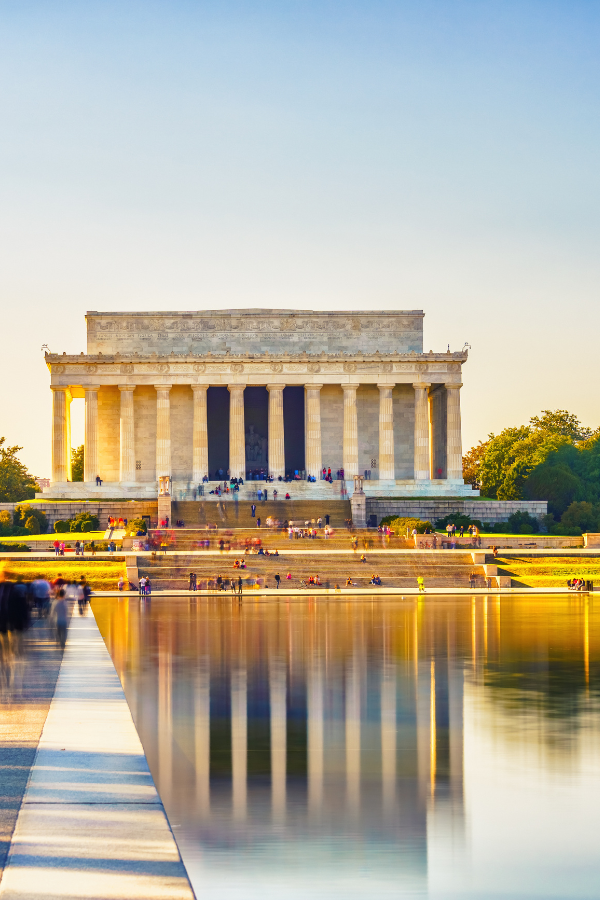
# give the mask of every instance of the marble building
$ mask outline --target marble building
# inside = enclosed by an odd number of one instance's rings
[[[463,484],[460,397],[466,352],[423,353],[423,311],[333,312],[253,309],[220,311],[87,314],[87,352],[76,355],[48,353],[45,358],[52,377],[52,478],[44,493],[56,497],[108,496],[130,498],[156,496],[159,476],[171,476],[174,489],[195,486],[205,477],[222,481],[221,473],[246,479],[253,474],[314,476],[317,480],[295,486],[309,495],[340,489],[321,480],[322,470],[331,468],[334,478],[341,469],[350,492],[355,474],[367,476],[364,485],[367,496],[474,496],[471,487]],[[70,403],[75,398],[85,399],[85,482],[70,481]]]

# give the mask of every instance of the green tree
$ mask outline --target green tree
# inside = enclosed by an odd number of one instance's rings
[[[18,502],[33,498],[39,487],[22,462],[17,457],[17,453],[23,448],[19,446],[5,446],[5,437],[0,437],[0,502]]]
[[[75,482],[83,482],[84,478],[84,445],[81,445],[76,448],[71,448],[71,459],[72,481]]]
[[[13,524],[18,527],[26,527],[27,518],[34,517],[37,523],[37,533],[46,533],[48,526],[48,522],[47,517],[44,512],[28,504],[25,504],[16,506],[13,515]]]
[[[481,441],[463,456],[463,478],[466,484],[470,484],[478,490],[481,486],[481,478],[480,473],[481,465],[484,459],[491,440],[491,438],[484,442]]]
[[[545,432],[554,432],[570,438],[574,441],[579,441],[588,439],[592,436],[592,432],[589,428],[582,426],[577,416],[565,410],[543,410],[541,416],[535,416],[530,418],[530,424],[533,429]]]

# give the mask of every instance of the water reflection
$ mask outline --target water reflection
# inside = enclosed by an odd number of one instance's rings
[[[580,788],[587,797],[600,799],[598,762],[590,754],[599,734],[594,674],[597,670],[597,617],[587,598],[529,599],[492,597],[476,599],[353,602],[313,600],[268,602],[195,599],[153,600],[151,605],[127,600],[94,600],[94,611],[122,681],[153,773],[198,895],[209,889],[214,897],[323,896],[525,896],[523,875],[514,864],[515,853],[538,878],[539,896],[586,896],[588,880],[600,874],[598,856],[586,857],[587,875],[574,885],[562,828],[567,820],[580,832],[576,813],[584,796],[571,797],[558,816],[536,814],[548,806],[547,772],[560,788],[584,767]],[[557,849],[552,859],[538,846],[541,832]],[[523,833],[524,820],[539,833]],[[562,875],[570,890],[561,893]]]

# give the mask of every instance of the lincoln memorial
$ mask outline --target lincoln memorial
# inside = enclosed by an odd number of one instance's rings
[[[45,359],[51,374],[52,408],[52,476],[46,497],[156,497],[159,477],[170,476],[174,492],[228,477],[251,479],[269,474],[275,479],[300,476],[293,489],[317,497],[346,485],[351,494],[354,476],[362,475],[367,496],[474,496],[471,486],[463,484],[460,397],[466,352],[423,353],[423,311],[333,312],[254,309],[218,311],[138,313],[87,313],[87,352],[76,355],[48,353]],[[77,397],[85,401],[85,482],[71,482],[70,405]],[[333,486],[322,479],[323,469],[332,473]]]

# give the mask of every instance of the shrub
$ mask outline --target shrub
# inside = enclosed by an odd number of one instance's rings
[[[9,552],[30,552],[30,548],[27,544],[15,543],[6,544],[0,543],[0,552],[4,553]]]
[[[86,532],[99,530],[100,524],[97,516],[85,511],[80,513],[72,519],[70,521],[70,530],[73,532]]]
[[[448,524],[454,524],[459,529],[462,525],[466,530],[470,525],[474,525],[481,531],[483,527],[482,521],[476,519],[472,519],[468,516],[460,513],[455,513],[438,520],[435,523],[436,530],[444,532]]]
[[[48,523],[47,516],[41,510],[26,504],[22,505],[15,507],[13,517],[13,525],[20,527],[26,527],[26,520],[33,517],[37,523],[37,530],[30,533],[46,533],[48,529]]]
[[[70,520],[57,520],[54,524],[54,531],[57,533],[65,533],[70,531]]]
[[[145,534],[147,533],[147,522],[143,519],[134,519],[128,523],[128,527],[127,532],[130,535],[136,535],[139,530]]]
[[[424,521],[418,518],[402,517],[395,517],[389,524],[392,530],[397,536],[405,536],[408,529],[409,535],[416,527],[417,533],[423,534],[427,528],[432,529],[432,524],[428,521]]]
[[[0,526],[10,526],[12,523],[12,518],[10,512],[7,510],[2,510],[0,513]]]
[[[37,518],[33,516],[27,518],[24,526],[27,532],[31,534],[39,534],[39,526]]]
[[[509,533],[516,534],[534,534],[539,532],[539,521],[535,518],[525,511],[518,511],[510,515],[507,522]]]
[[[566,529],[577,529],[578,533],[589,532],[597,532],[600,513],[598,506],[586,501],[575,501],[570,504],[563,514],[561,520],[561,526]],[[562,533],[571,533],[568,531]]]

